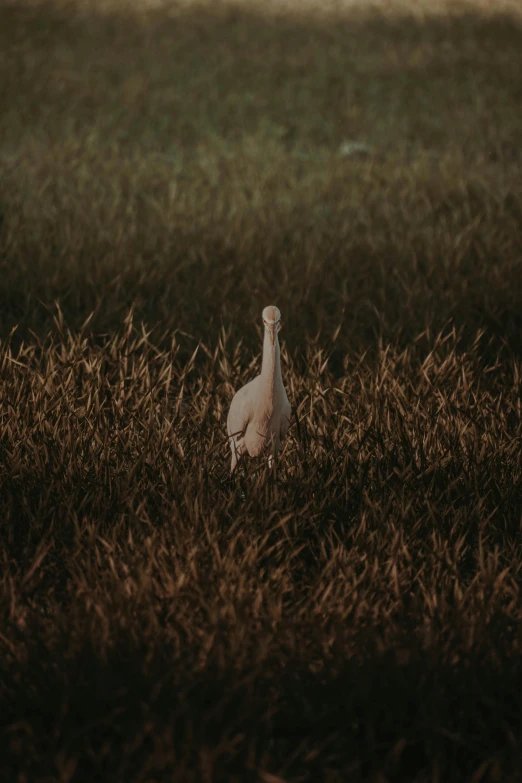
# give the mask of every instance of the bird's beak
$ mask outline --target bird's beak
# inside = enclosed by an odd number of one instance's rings
[[[272,326],[270,329],[270,333],[272,345],[276,344],[275,343],[275,326]]]

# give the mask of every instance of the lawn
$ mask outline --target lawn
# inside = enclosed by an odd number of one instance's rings
[[[0,4],[0,780],[20,782],[198,783],[511,782],[522,780],[522,15],[515,2],[277,2],[273,0],[149,3],[132,0],[21,0]],[[294,415],[274,479],[255,459],[231,480],[225,418],[234,392],[260,367],[262,308],[270,303],[282,309],[282,373]]]

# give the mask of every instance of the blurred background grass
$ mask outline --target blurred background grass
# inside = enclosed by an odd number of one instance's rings
[[[43,332],[51,322],[47,308],[58,298],[68,322],[75,327],[96,307],[95,329],[116,328],[131,303],[150,325],[177,326],[212,343],[221,318],[240,330],[269,302],[278,302],[289,324],[285,337],[295,350],[305,334],[321,333],[327,341],[340,325],[339,347],[373,345],[376,335],[406,341],[429,324],[437,330],[451,319],[471,331],[482,325],[519,351],[522,322],[522,176],[522,26],[515,4],[330,3],[323,6],[251,2],[145,4],[87,1],[3,3],[0,36],[1,102],[5,108],[0,117],[1,310],[0,333],[5,335],[14,323]],[[344,154],[350,142],[367,145],[367,150]]]

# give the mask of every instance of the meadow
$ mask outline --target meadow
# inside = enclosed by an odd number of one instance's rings
[[[149,3],[132,0],[21,0],[0,3],[0,778],[18,783],[86,781],[201,783],[514,782],[522,780],[522,15],[515,2],[277,2],[273,0]],[[259,370],[262,308],[269,303],[282,309],[282,373],[294,415],[274,479],[255,459],[231,479],[225,417],[234,392]]]

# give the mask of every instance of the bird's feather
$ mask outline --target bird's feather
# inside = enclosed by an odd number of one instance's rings
[[[281,375],[279,342],[277,336],[280,326],[280,312],[275,306],[269,306],[263,312],[263,319],[265,326],[262,369],[259,375],[237,391],[232,400],[227,420],[227,428],[232,454],[231,470],[234,471],[239,459],[245,452],[253,457],[263,453],[268,456],[270,464],[277,456],[281,440],[287,433],[290,421],[291,409]]]

